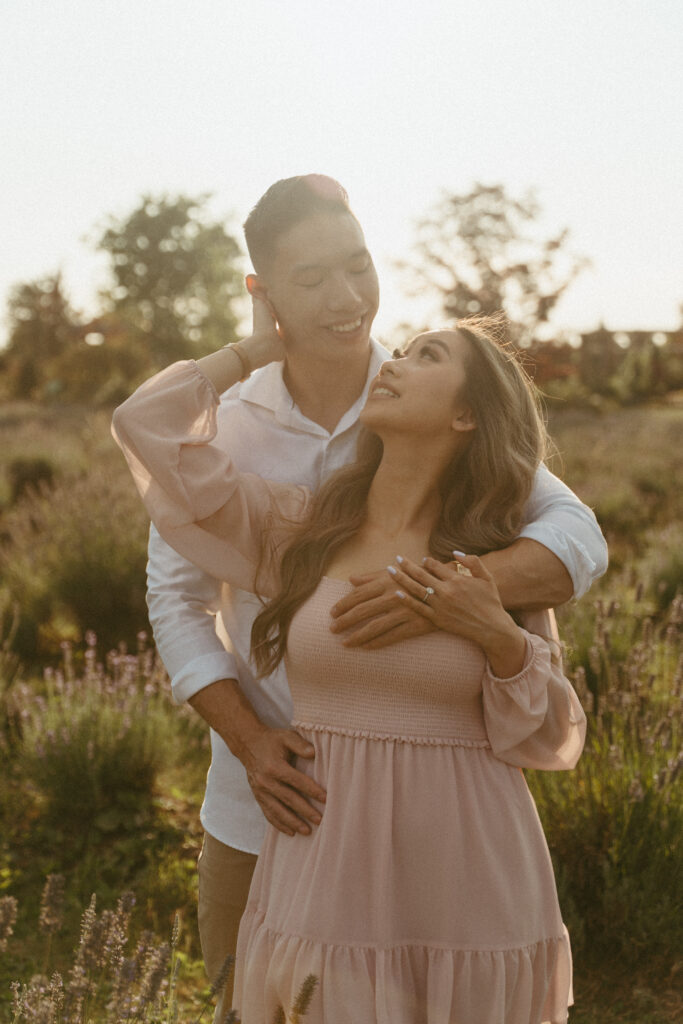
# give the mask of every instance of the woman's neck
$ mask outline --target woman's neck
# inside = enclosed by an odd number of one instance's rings
[[[439,489],[439,482],[445,468],[453,455],[452,451],[439,451],[433,443],[418,444],[415,440],[397,439],[393,441],[385,440],[383,456],[368,493],[366,527],[379,529],[386,535],[397,538],[406,534],[423,533],[428,536],[436,523],[441,512],[441,499]]]

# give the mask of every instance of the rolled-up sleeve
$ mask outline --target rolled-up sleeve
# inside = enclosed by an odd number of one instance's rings
[[[215,615],[220,607],[221,584],[173,550],[160,536],[155,527],[151,526],[149,540],[147,574],[147,605],[156,645],[170,678],[173,696],[178,703],[188,700],[203,688],[221,679],[238,677],[235,657],[224,647],[215,630]]]
[[[605,573],[608,562],[607,545],[593,511],[587,506],[560,480],[542,464],[537,471],[531,495],[525,511],[525,524],[519,536],[537,541],[553,552],[564,564],[572,578],[575,598],[583,596],[597,579]]]

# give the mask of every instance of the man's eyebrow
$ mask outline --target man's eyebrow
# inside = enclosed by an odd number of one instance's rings
[[[290,272],[294,274],[303,273],[310,271],[321,270],[326,269],[327,264],[321,263],[299,263],[293,265]],[[363,256],[370,256],[369,251],[365,246],[346,256],[344,261],[348,262]]]

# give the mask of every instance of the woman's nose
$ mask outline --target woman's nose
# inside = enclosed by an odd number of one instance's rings
[[[379,373],[380,376],[397,376],[398,368],[395,360],[388,360],[381,365]]]

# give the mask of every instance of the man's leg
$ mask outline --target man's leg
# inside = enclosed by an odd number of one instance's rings
[[[211,982],[215,981],[228,954],[235,955],[237,935],[240,920],[245,908],[251,880],[257,857],[225,845],[206,832],[198,863],[199,881],[198,917],[201,948],[208,977]],[[232,1005],[233,977],[232,972],[228,984],[218,997],[214,1021],[220,1022]]]

